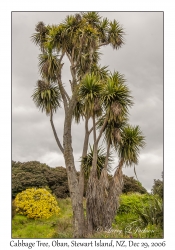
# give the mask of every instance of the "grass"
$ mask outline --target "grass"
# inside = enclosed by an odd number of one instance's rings
[[[44,238],[58,238],[73,238],[72,215],[73,215],[72,210],[70,198],[64,199],[58,199],[58,203],[60,208],[60,214],[57,216],[53,216],[48,219],[40,219],[34,220],[18,214],[16,214],[12,220],[12,238],[22,239],[23,238]],[[116,215],[115,220],[110,230],[97,232],[92,236],[87,238],[119,238],[163,238],[163,230],[159,226],[148,224],[145,228],[139,224],[138,215],[128,210],[128,212],[123,212],[126,208],[121,206],[121,211]],[[122,203],[121,199],[121,204],[129,204],[125,195]],[[132,196],[128,197],[130,202],[131,197]]]
[[[29,219],[22,215],[18,215],[17,213],[12,221],[12,237],[15,238],[49,238],[49,234],[53,232],[53,228],[57,225],[58,219],[59,218],[53,217],[47,220],[37,220]]]
[[[14,217],[12,221],[12,238],[72,238],[73,233],[72,222],[72,209],[71,205],[70,198],[66,198],[68,199],[58,199],[58,203],[60,208],[60,212],[59,216],[52,216],[51,218],[47,219],[39,219],[35,220],[33,219],[29,219],[25,216],[17,214]]]

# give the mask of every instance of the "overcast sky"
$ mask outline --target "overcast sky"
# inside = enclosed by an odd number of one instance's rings
[[[163,12],[100,12],[101,16],[106,17],[111,20],[116,19],[123,26],[125,33],[125,44],[121,49],[114,51],[111,47],[107,46],[101,50],[102,54],[100,64],[103,66],[107,65],[112,72],[116,70],[125,75],[128,85],[134,98],[134,105],[130,111],[130,123],[133,125],[139,125],[146,138],[146,147],[141,152],[138,165],[136,167],[137,176],[145,188],[151,190],[154,179],[160,179],[163,168]],[[35,26],[40,20],[47,24],[58,24],[63,21],[67,14],[72,14],[67,12],[13,12],[12,17],[12,160],[23,162],[36,160],[47,164],[52,167],[61,166],[65,166],[63,157],[55,142],[50,124],[49,117],[39,111],[34,104],[31,97],[37,81],[40,78],[38,72],[38,58],[39,50],[31,41],[31,36],[35,31]],[[83,123],[78,126],[74,125],[72,130],[73,136],[73,147],[77,169],[79,165],[79,159],[81,155],[82,145],[82,137],[84,129]],[[58,134],[61,140],[64,114],[63,109],[60,109],[54,117],[55,126]],[[69,79],[69,66],[65,59],[65,68],[63,72],[63,82],[68,85]],[[129,176],[134,176],[133,168],[124,168],[123,172]],[[118,160],[115,156],[114,168],[118,164]]]

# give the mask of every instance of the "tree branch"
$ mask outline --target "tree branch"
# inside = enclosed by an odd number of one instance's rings
[[[63,88],[67,99],[70,103],[70,98],[66,91],[64,87]]]
[[[66,54],[71,64],[70,69],[72,77],[72,79],[71,84],[72,82],[71,87],[73,93],[74,87],[75,86],[77,82],[76,77],[75,67],[74,62],[72,57],[71,59],[71,57],[67,51],[66,50]]]
[[[93,127],[88,131],[89,135],[90,135],[93,130]],[[95,124],[96,126],[98,124],[98,120]]]
[[[63,101],[65,110],[67,110],[68,106],[68,101],[70,101],[70,99],[62,83],[61,78],[61,71],[64,64],[63,62],[61,65],[61,62],[65,54],[65,52],[63,51],[60,57],[59,62],[60,66],[57,72],[57,76],[58,84],[60,91]]]
[[[109,44],[109,42],[105,42],[101,44],[100,43],[99,47],[104,46]]]
[[[58,83],[61,95],[63,100],[65,112],[67,111],[68,107],[67,97],[66,96],[66,92],[62,84],[61,80],[61,76],[58,76]]]
[[[97,140],[97,145],[101,137],[106,125],[108,120],[108,116],[107,115],[102,126],[99,134]]]
[[[55,138],[56,141],[59,148],[64,155],[64,148],[63,148],[57,135],[53,121],[53,114],[51,109],[50,117],[50,121],[52,128]]]

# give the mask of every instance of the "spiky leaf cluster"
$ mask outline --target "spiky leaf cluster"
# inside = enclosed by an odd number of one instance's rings
[[[138,159],[140,151],[140,148],[143,148],[145,145],[145,138],[142,133],[142,132],[139,127],[140,126],[134,126],[128,125],[124,127],[121,134],[121,140],[117,145],[117,150],[119,158],[124,160],[126,166],[130,166],[134,164],[138,164]]]
[[[85,177],[88,179],[91,170],[93,158],[93,149],[90,145],[90,150],[87,156],[83,157],[81,160]],[[100,147],[99,148],[97,152],[97,174],[98,178],[99,178],[104,167],[106,157],[106,153],[104,148]],[[107,169],[109,173],[111,169],[111,164],[113,160],[112,159],[111,155],[110,153],[108,160],[108,165]]]
[[[97,115],[101,113],[101,102],[100,98],[102,87],[102,85],[98,77],[93,74],[86,74],[81,81],[81,82],[78,89],[78,94],[80,101],[83,106],[84,113],[88,116],[93,116],[91,115],[95,114]]]
[[[118,73],[119,72],[114,72],[114,74],[107,78],[106,84],[104,84],[103,89],[102,97],[104,105],[105,108],[109,118],[109,120],[114,120],[118,119],[122,120],[122,118],[128,114],[128,108],[132,106],[133,104],[132,97],[129,89],[125,82],[124,76]]]
[[[73,15],[68,15],[63,22],[57,25],[51,25],[45,26],[44,22],[39,22],[36,26],[36,33],[32,37],[33,42],[40,47],[41,51],[47,53],[50,49],[50,51],[58,53],[64,53],[71,57],[71,61],[75,64],[78,76],[80,77],[88,72],[91,72],[91,66],[98,63],[100,54],[99,51],[100,46],[105,45],[111,44],[114,49],[120,48],[124,42],[123,39],[124,31],[120,24],[116,21],[110,22],[107,18],[103,19],[100,16],[97,12],[83,12]]]
[[[38,22],[35,28],[36,33],[33,34],[32,37],[31,36],[33,42],[40,47],[41,51],[44,52],[45,50],[45,49],[44,45],[47,40],[47,36],[49,32],[49,25],[47,28],[43,22]]]
[[[60,92],[58,86],[54,83],[49,84],[44,81],[40,80],[38,80],[37,83],[37,87],[36,87],[32,96],[34,102],[39,109],[41,109],[42,112],[46,112],[47,116],[51,111],[56,112],[57,108],[60,107],[61,97]]]

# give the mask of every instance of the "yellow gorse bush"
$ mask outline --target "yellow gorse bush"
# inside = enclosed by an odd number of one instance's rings
[[[48,218],[52,216],[53,215],[58,215],[60,210],[57,201],[53,195],[49,193],[46,189],[42,188],[37,188],[39,189],[34,188],[30,188],[17,194],[16,199],[15,197],[16,212],[19,214],[25,215],[29,218],[37,219],[38,218]]]

